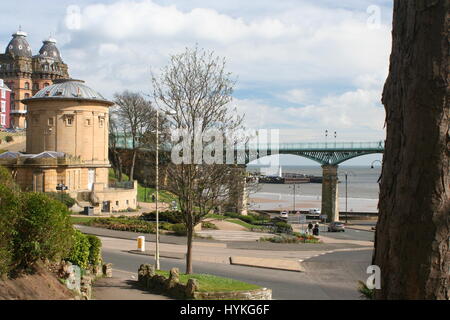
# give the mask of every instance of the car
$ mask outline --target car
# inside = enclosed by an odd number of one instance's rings
[[[311,208],[313,209],[309,209],[309,214],[312,215],[319,215],[321,214],[321,210],[317,208]]]
[[[335,221],[337,222],[333,222],[328,225],[328,232],[345,232],[345,224],[341,222]]]
[[[288,212],[284,211],[282,212],[281,212],[279,217],[282,219],[286,219],[287,221],[288,217]]]

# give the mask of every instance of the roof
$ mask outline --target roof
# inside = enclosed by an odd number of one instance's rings
[[[1,154],[0,155],[0,159],[7,159],[18,158],[22,157],[34,159],[45,158],[51,158],[55,159],[58,158],[62,158],[66,157],[64,152],[46,151],[38,154],[23,154],[19,152],[13,152],[9,151]]]
[[[84,84],[84,81],[80,80],[70,79],[58,79],[54,80],[54,84],[46,87],[42,89],[38,92],[31,98],[22,100],[24,103],[35,100],[42,99],[59,99],[82,100],[90,100],[102,102],[113,106],[113,103],[105,99],[101,94],[89,87]]]
[[[29,58],[33,57],[32,56],[32,52],[31,48],[26,39],[27,33],[26,33],[22,31],[17,31],[17,32],[13,34],[13,38],[9,43],[6,48],[5,53],[14,56]]]
[[[62,62],[62,60],[59,49],[56,46],[56,40],[52,38],[43,41],[43,45],[40,50],[39,53],[38,57],[47,58],[51,58],[55,60],[55,61]]]

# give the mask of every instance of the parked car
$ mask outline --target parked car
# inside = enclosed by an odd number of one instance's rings
[[[309,214],[314,215],[319,215],[321,214],[321,210],[317,208],[311,208],[313,209],[309,209]]]
[[[328,232],[341,232],[339,231],[345,232],[345,227],[344,223],[340,222],[333,222],[328,225]]]
[[[284,211],[280,213],[280,218],[283,219],[287,220],[288,218],[288,212]]]

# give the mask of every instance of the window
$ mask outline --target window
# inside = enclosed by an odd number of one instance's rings
[[[53,126],[54,125],[54,121],[52,117],[50,118],[48,118],[48,124],[49,126]]]
[[[27,81],[25,84],[25,89],[28,90],[30,89],[30,85]]]
[[[6,90],[1,89],[3,90],[1,90],[1,95],[2,99],[6,99]]]
[[[104,124],[104,119],[100,118],[99,121],[99,127],[102,128],[103,128]]]
[[[44,86],[45,87],[49,86],[49,83],[45,83]]]
[[[34,87],[35,90],[39,90],[39,85],[40,84],[36,83],[35,82]]]
[[[126,200],[126,204],[128,205],[129,204],[129,200]]]
[[[4,112],[2,113],[6,112],[6,101],[1,101],[1,112]]]
[[[91,119],[85,119],[85,124],[86,126],[90,126],[91,124]]]
[[[25,99],[26,99],[30,98],[30,94],[29,93],[25,93]]]
[[[73,125],[74,117],[72,116],[67,116],[66,119],[66,124],[67,126],[71,126]]]
[[[116,201],[116,206],[119,206],[119,201]]]
[[[6,115],[2,114],[1,116],[0,114],[0,125],[5,126],[6,124]]]

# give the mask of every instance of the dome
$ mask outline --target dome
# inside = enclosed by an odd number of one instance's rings
[[[31,58],[32,54],[31,48],[28,43],[26,39],[27,35],[28,34],[22,31],[18,31],[12,35],[13,39],[11,40],[6,48],[5,53],[10,55],[14,57],[15,56],[22,57]]]
[[[62,62],[60,52],[56,46],[56,40],[52,38],[43,41],[43,45],[39,51],[40,56],[44,58],[51,58],[55,60],[55,61]]]
[[[111,105],[114,104],[107,100],[100,94],[91,88],[85,85],[84,81],[80,80],[70,79],[58,79],[54,80],[54,84],[46,87],[37,92],[32,98],[26,99],[22,101],[31,101],[37,99],[53,99],[90,100],[94,100],[107,103]]]

